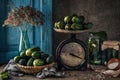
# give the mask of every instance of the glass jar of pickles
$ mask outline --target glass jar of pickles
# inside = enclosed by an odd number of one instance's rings
[[[89,56],[89,63],[91,64],[95,64],[99,65],[102,64],[102,59],[101,46],[103,41],[107,39],[106,36],[107,38],[106,32],[102,31],[98,32],[91,32],[90,31],[88,40],[87,44],[88,42]]]
[[[110,59],[115,58],[119,58],[120,53],[119,55],[120,51],[120,42],[118,41],[104,41],[102,45],[102,64],[105,65],[106,65],[106,64]]]

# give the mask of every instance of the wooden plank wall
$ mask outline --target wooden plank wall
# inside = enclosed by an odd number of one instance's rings
[[[29,5],[33,7],[37,10],[41,11],[44,15],[44,24],[40,26],[36,26],[34,27],[30,26],[29,29],[28,35],[30,40],[31,46],[39,46],[43,52],[47,53],[48,54],[52,54],[52,0],[0,0],[0,10],[2,10],[2,12],[0,14],[1,15],[0,18],[0,46],[1,44],[0,49],[0,63],[5,63],[9,61],[10,59],[19,54],[18,51],[19,46],[20,34],[19,30],[16,28],[14,28],[14,29],[10,27],[2,28],[3,21],[6,19],[7,15],[8,14],[10,10],[9,11],[9,7],[7,7],[7,3],[11,2],[12,1],[14,2],[16,7],[22,6],[26,6]]]

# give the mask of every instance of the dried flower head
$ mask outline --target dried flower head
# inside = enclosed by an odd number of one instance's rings
[[[15,27],[23,25],[25,23],[32,25],[32,26],[39,25],[43,24],[43,16],[41,12],[39,11],[37,11],[33,8],[29,6],[24,6],[26,7],[21,6],[19,7],[14,9],[8,14],[8,18],[4,21],[3,27],[7,25]]]

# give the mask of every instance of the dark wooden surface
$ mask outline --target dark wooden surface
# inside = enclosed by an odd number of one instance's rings
[[[41,79],[42,80],[120,80],[120,77],[114,78],[109,77],[111,76],[106,76],[100,73],[96,73],[92,71],[88,70],[86,71],[65,71],[65,77],[63,78],[56,78],[48,77],[44,79]],[[38,79],[33,75],[25,75],[22,77],[17,77],[13,76],[14,79],[12,80],[41,80],[39,79]],[[4,66],[0,66],[0,72],[2,70]]]

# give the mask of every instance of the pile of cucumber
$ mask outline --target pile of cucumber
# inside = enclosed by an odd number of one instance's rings
[[[68,30],[84,30],[92,28],[93,24],[92,22],[85,22],[85,17],[84,16],[80,16],[75,14],[69,16],[65,16],[63,20],[59,21],[54,23],[54,28]]]
[[[25,51],[20,52],[20,55],[19,56],[15,56],[14,59],[15,62],[21,65],[28,66],[42,66],[43,65],[52,63],[54,61],[54,57],[41,51],[39,47],[34,47],[30,48]]]

